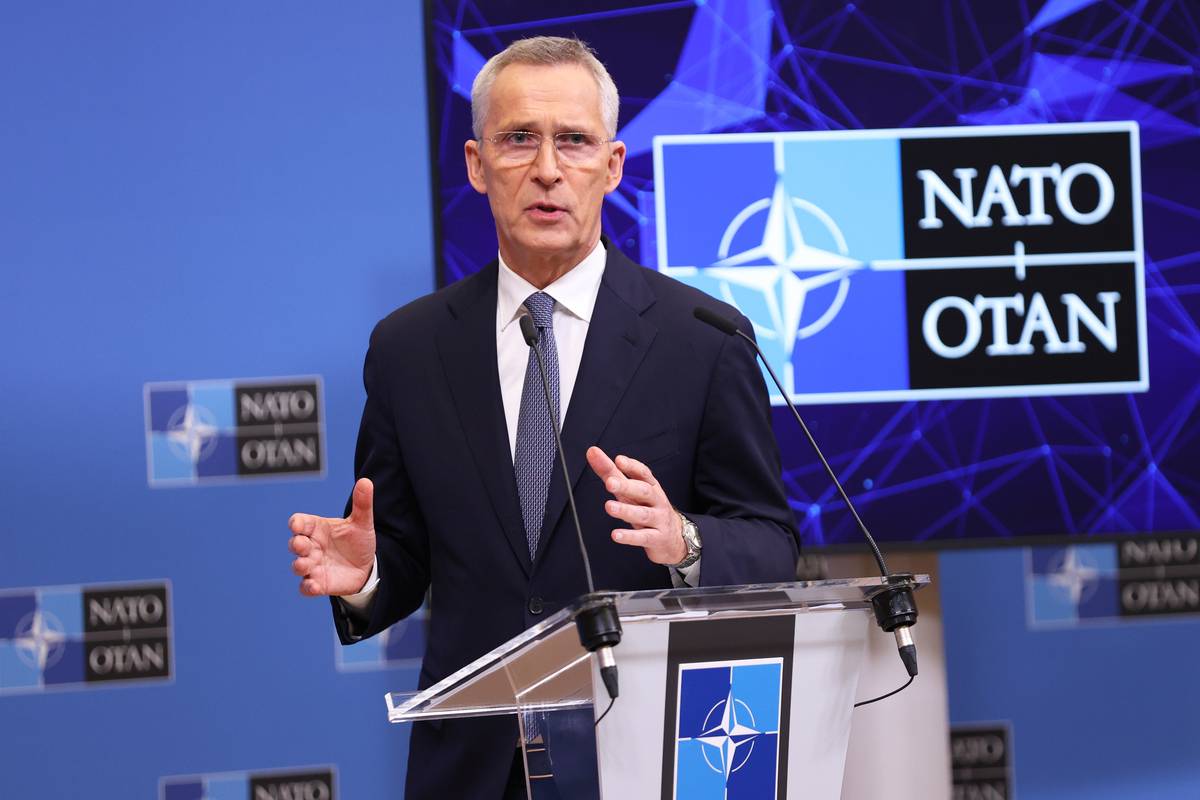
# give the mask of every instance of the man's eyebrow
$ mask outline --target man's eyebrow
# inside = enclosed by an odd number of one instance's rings
[[[523,131],[533,133],[544,134],[537,123],[530,121],[522,121],[520,122],[506,123],[499,128],[503,131]],[[554,134],[563,133],[588,132],[590,127],[583,124],[573,123],[556,126]]]

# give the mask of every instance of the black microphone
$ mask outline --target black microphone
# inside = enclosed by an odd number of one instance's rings
[[[913,596],[914,580],[912,575],[907,573],[890,574],[882,553],[819,447],[779,379],[754,339],[741,330],[737,323],[707,308],[695,307],[693,313],[696,318],[727,335],[738,335],[752,346],[773,380],[853,517],[859,529],[870,546],[886,586],[884,590],[871,599],[877,622],[884,631],[894,633],[900,657],[910,677],[917,676],[917,655],[910,628],[917,620],[917,610]]]
[[[601,678],[611,699],[615,700],[619,693],[618,672],[612,647],[620,643],[622,630],[614,602],[610,597],[596,596],[594,583],[561,439],[558,410],[554,406],[549,390],[543,357],[538,346],[538,332],[530,316],[524,313],[518,321],[525,341],[535,355],[541,376],[545,399],[550,415],[557,450],[567,491],[568,504],[571,510],[584,567],[588,591],[575,618],[579,639],[586,650],[596,654],[600,667]]]

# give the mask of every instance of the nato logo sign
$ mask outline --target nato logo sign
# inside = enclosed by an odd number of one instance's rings
[[[737,800],[741,798],[776,798],[779,757],[779,736],[782,677],[782,658],[763,661],[737,661],[680,665],[678,680],[678,709],[676,722],[675,797],[702,800]]]
[[[0,590],[0,694],[35,692],[71,688],[90,688],[122,682],[171,680],[173,644],[167,581],[128,585],[59,586]]]
[[[792,651],[795,622],[791,616],[704,620],[670,624],[668,637],[666,698],[661,796],[665,800],[771,800],[788,797],[787,774],[788,732],[791,711]]]
[[[233,772],[185,776],[170,776],[160,780],[159,800],[336,800],[336,775],[333,766],[324,766],[256,772]]]
[[[1012,783],[1011,735],[1009,723],[994,724],[956,725],[950,730],[950,741],[952,776],[952,800],[1008,800]]]
[[[348,672],[392,668],[419,668],[424,655],[427,637],[428,612],[426,603],[411,615],[391,626],[375,636],[347,645],[336,644],[336,668],[342,672]]]
[[[1126,538],[1116,542],[1030,548],[1026,551],[1026,579],[1029,622],[1032,627],[1060,627],[1128,619],[1200,613],[1200,539],[1192,536]]]
[[[149,383],[144,386],[148,480],[151,487],[186,486],[251,478],[324,474],[324,429],[320,379],[314,376],[273,379],[196,381],[180,383]]]
[[[1149,389],[1137,125],[1131,122],[899,130],[664,136],[654,142],[657,264],[660,270],[730,303],[751,320],[757,339],[796,402],[816,403],[1131,392]]]

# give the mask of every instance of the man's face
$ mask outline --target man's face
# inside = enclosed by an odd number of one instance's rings
[[[570,268],[583,259],[599,238],[601,205],[604,195],[617,187],[622,175],[625,147],[621,142],[603,143],[591,158],[569,159],[555,150],[554,134],[573,132],[591,134],[604,141],[609,135],[602,122],[599,87],[590,72],[580,64],[540,65],[512,64],[500,71],[492,85],[482,141],[469,140],[465,145],[469,180],[477,191],[487,194],[496,225],[502,255],[514,269]],[[534,159],[526,164],[513,164],[488,138],[505,131],[525,131],[537,134],[544,140]]]

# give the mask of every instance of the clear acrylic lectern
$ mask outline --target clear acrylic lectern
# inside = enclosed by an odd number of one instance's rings
[[[581,647],[573,619],[579,602],[560,611],[422,692],[390,692],[386,697],[389,721],[400,722],[516,713],[520,726],[532,798],[537,799],[539,780],[561,781],[559,795],[625,800],[746,796],[813,799],[839,797],[855,692],[871,618],[871,598],[888,588],[880,577],[709,588],[603,593],[614,598],[623,628],[622,642],[614,649],[620,673],[620,693],[612,708],[591,655]],[[580,748],[580,736],[556,737],[555,713],[586,710],[603,719],[585,741],[596,768],[579,770],[579,756],[557,758],[555,749]],[[930,582],[924,574],[913,579],[918,588]],[[563,775],[564,764],[579,774]],[[581,790],[578,780],[593,784]]]

